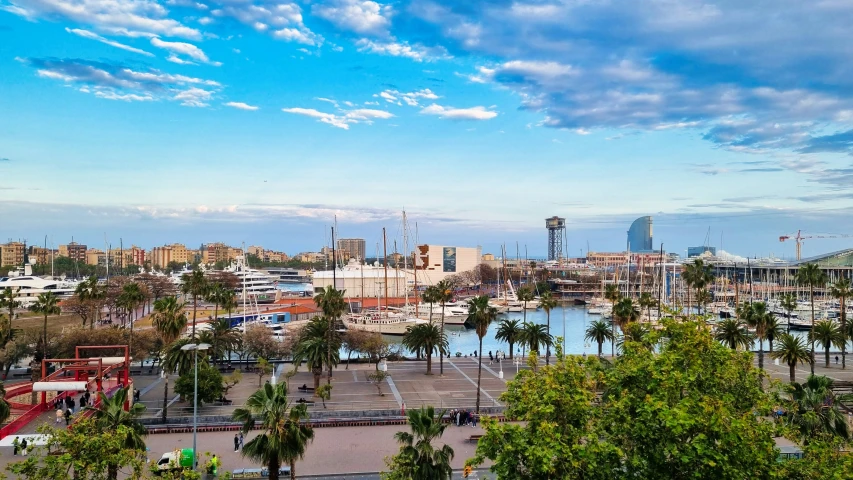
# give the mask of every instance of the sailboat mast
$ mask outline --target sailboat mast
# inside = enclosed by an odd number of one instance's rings
[[[333,268],[333,289],[337,290],[336,277],[336,269],[337,265],[336,260],[335,237],[335,229],[334,225],[331,229],[332,250]]]
[[[386,231],[383,226],[383,251],[384,275],[385,283],[384,281],[385,299],[385,309],[387,314],[388,304],[388,273],[387,269],[388,265],[387,252],[387,246]]]

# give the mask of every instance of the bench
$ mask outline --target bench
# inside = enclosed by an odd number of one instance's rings
[[[314,392],[316,388],[312,387],[304,387],[300,386],[296,388],[299,390],[297,391],[306,392]]]
[[[468,441],[476,443],[477,442],[485,435],[483,434],[473,434],[469,436]]]
[[[312,400],[309,400],[299,401],[304,399],[301,399],[294,402],[296,404],[304,404],[310,406],[312,406],[316,403]]]

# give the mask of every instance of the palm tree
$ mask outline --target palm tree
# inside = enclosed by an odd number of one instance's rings
[[[605,299],[611,302],[611,315],[613,315],[614,308],[621,297],[621,293],[619,291],[618,285],[615,284],[605,285],[604,295]],[[615,333],[616,323],[611,321],[611,333],[614,339],[616,336],[616,331]],[[615,357],[615,344],[611,344],[611,353],[612,357]]]
[[[452,476],[451,462],[454,456],[454,450],[446,444],[438,450],[432,445],[432,441],[441,437],[448,425],[441,420],[445,412],[436,413],[432,406],[407,411],[407,420],[412,432],[397,432],[394,437],[401,445],[398,458],[402,460],[400,464],[405,466],[406,472],[394,472],[413,480],[450,480]]]
[[[779,323],[779,319],[774,315],[770,315],[767,320],[765,328],[765,337],[768,341],[769,345],[769,351],[772,355],[774,348],[774,343],[781,335],[785,333],[780,324]]]
[[[282,382],[274,386],[268,383],[254,393],[247,399],[244,407],[238,408],[233,412],[233,419],[243,423],[242,432],[247,433],[255,427],[257,417],[260,421],[263,432],[245,444],[241,452],[242,456],[261,463],[267,466],[270,480],[278,480],[281,465],[286,462],[290,467],[290,478],[295,480],[295,461],[303,458],[308,445],[314,438],[314,429],[304,422],[308,419],[307,405],[303,404],[292,405],[287,399],[287,382]]]
[[[445,309],[446,303],[452,301],[454,294],[454,288],[453,283],[449,280],[442,280],[435,284],[436,290],[436,298],[442,307],[441,312],[441,330],[444,335],[445,328],[444,324],[445,320]],[[444,354],[440,352],[440,375],[443,375],[443,360]]]
[[[184,274],[182,278],[181,293],[191,296],[193,308],[192,317],[192,338],[196,339],[196,326],[198,299],[205,296],[209,288],[209,283],[202,270],[198,269],[194,269],[191,273]]]
[[[648,320],[651,321],[651,315],[650,311],[652,306],[655,306],[657,302],[655,300],[649,292],[643,292],[640,296],[638,300],[638,304],[642,310],[642,308],[647,309]]]
[[[602,355],[602,349],[604,341],[612,341],[614,337],[609,324],[603,320],[597,320],[592,322],[586,330],[585,335],[585,340],[595,341],[598,346],[598,353],[599,359]]]
[[[802,339],[788,334],[785,334],[779,337],[779,344],[777,350],[771,354],[771,358],[783,360],[789,366],[790,382],[796,382],[796,373],[795,369],[797,364],[808,362],[810,363],[813,358]]]
[[[541,294],[540,299],[540,305],[542,309],[546,312],[547,318],[547,332],[549,337],[551,337],[550,328],[550,314],[551,310],[557,306],[557,299],[553,297],[550,291],[546,291]],[[550,341],[546,346],[546,365],[550,365]]]
[[[824,286],[827,282],[826,274],[814,263],[807,263],[799,268],[796,277],[797,282],[801,285],[809,287],[811,310],[811,330],[813,333],[815,324],[814,303],[814,287]],[[814,357],[814,336],[812,336],[810,342],[810,354]],[[814,375],[814,359],[810,363],[811,374]]]
[[[12,328],[12,322],[15,317],[14,309],[21,307],[21,303],[16,300],[16,291],[12,288],[8,287],[4,289],[1,296],[0,294],[0,308],[8,309],[8,328],[6,341],[11,340]]]
[[[717,324],[714,336],[716,340],[728,346],[734,351],[740,347],[748,348],[752,341],[752,338],[744,325],[739,319],[733,318],[727,318]]]
[[[121,427],[125,427],[126,436],[123,441],[123,448],[145,452],[146,448],[144,438],[147,434],[147,430],[138,420],[146,408],[142,403],[134,403],[127,411],[124,406],[128,401],[128,395],[129,387],[121,387],[109,397],[102,392],[98,392],[100,402],[93,406],[87,406],[85,410],[92,411],[96,426],[103,431],[116,431]],[[116,480],[118,471],[118,465],[110,464],[108,468],[108,479]]]
[[[497,310],[493,307],[489,305],[489,297],[485,295],[481,295],[469,300],[469,314],[466,322],[474,325],[477,334],[479,339],[478,362],[478,373],[476,403],[476,413],[479,413],[480,409],[482,358],[482,347],[483,339],[487,332],[490,325],[497,318]]]
[[[764,370],[764,359],[763,342],[767,337],[766,333],[768,324],[773,318],[773,314],[767,310],[767,305],[763,302],[755,302],[749,305],[743,312],[744,316],[741,319],[749,326],[755,329],[755,336],[759,342],[758,363],[759,369]]]
[[[842,362],[842,369],[846,369],[847,324],[846,321],[846,299],[853,296],[853,290],[851,290],[851,284],[849,278],[841,278],[831,286],[830,294],[834,297],[840,300],[840,307],[841,329],[843,337],[841,344]]]
[[[92,302],[93,311],[97,311],[94,307],[93,303],[103,297],[103,289],[98,284],[98,278],[94,275],[85,280],[80,282],[75,289],[75,295],[81,303],[86,304]],[[94,322],[95,320],[94,315],[90,319],[90,327],[94,329]],[[85,318],[84,320],[84,327],[85,325]]]
[[[624,352],[624,347],[627,342],[631,342],[640,344],[650,349],[652,345],[649,341],[648,336],[650,331],[648,327],[638,322],[631,322],[625,326],[623,335],[622,336],[617,343],[618,348]]]
[[[433,310],[434,304],[438,302],[438,291],[435,285],[430,285],[432,286],[427,286],[421,296],[421,300],[425,303],[429,304],[429,322],[432,323],[433,315]]]
[[[519,288],[517,292],[517,299],[523,303],[523,323],[526,321],[527,302],[535,300],[535,293],[533,289],[528,285],[524,285]]]
[[[514,344],[520,340],[521,340],[522,330],[518,320],[511,320],[507,319],[502,321],[499,326],[495,336],[496,340],[507,342],[509,346],[510,359],[513,359],[513,354]]]
[[[43,358],[47,358],[47,321],[48,315],[57,315],[61,313],[61,309],[58,304],[58,298],[52,291],[39,294],[36,302],[29,307],[30,310],[44,315],[42,343],[43,349]]]
[[[449,354],[449,344],[447,339],[443,334],[439,326],[430,323],[428,324],[420,324],[407,328],[406,334],[403,337],[403,345],[414,351],[423,351],[426,357],[427,365],[427,375],[432,375],[431,367],[432,367],[431,359],[436,350]]]
[[[618,325],[624,332],[624,329],[627,324],[638,320],[640,315],[635,306],[630,298],[621,298],[614,306],[612,312],[614,323]]]
[[[825,376],[819,376],[811,375],[804,384],[792,383],[789,388],[790,399],[795,406],[788,416],[789,422],[797,428],[804,443],[807,444],[810,440],[823,435],[837,436],[845,440],[850,438],[849,426],[846,417],[839,407],[839,403],[832,390],[833,380]]]
[[[192,372],[194,364],[194,357],[195,351],[182,350],[182,347],[188,344],[196,342],[196,339],[188,338],[180,338],[165,346],[165,353],[162,362],[162,368],[168,373],[176,373],[180,376]],[[197,353],[199,362],[207,362],[208,354],[208,350],[202,350]]]
[[[836,322],[829,320],[823,320],[816,323],[809,334],[809,339],[813,344],[816,340],[824,348],[825,354],[825,366],[828,368],[830,364],[830,348],[833,346],[839,346],[844,337],[839,326]]]
[[[700,295],[700,291],[705,288],[708,284],[712,283],[714,278],[710,266],[705,264],[702,259],[696,258],[693,263],[685,265],[683,271],[682,276],[685,282],[688,286],[696,289],[697,293],[697,300]],[[687,314],[690,315],[690,291],[688,287],[687,310]]]
[[[225,358],[228,352],[232,352],[240,346],[242,339],[240,333],[236,328],[232,328],[228,319],[218,319],[211,323],[211,328],[201,333],[199,337],[199,342],[210,344],[210,348],[211,356],[215,363],[220,359]]]
[[[166,345],[170,344],[176,340],[186,327],[188,320],[184,311],[185,304],[179,300],[176,296],[168,296],[159,299],[154,302],[154,312],[152,316],[152,322],[154,327],[160,334],[163,340]]]
[[[331,379],[333,370],[332,357],[332,345],[339,342],[334,341],[338,336],[335,326],[346,309],[346,303],[344,297],[344,291],[340,291],[331,286],[327,286],[323,291],[314,297],[314,302],[322,311],[326,319],[329,324],[326,333],[328,338],[326,339],[327,353],[327,357],[326,361],[328,369],[327,385],[331,383]]]
[[[786,333],[790,334],[791,313],[797,308],[797,300],[795,295],[791,293],[787,293],[782,296],[780,300],[780,305],[786,312],[787,324]]]
[[[120,295],[120,303],[127,311],[130,317],[130,343],[132,346],[133,334],[133,329],[136,309],[144,303],[146,297],[139,283],[133,282],[128,282],[122,288],[122,292]]]
[[[526,345],[534,352],[538,355],[540,350],[540,346],[546,346],[552,344],[552,338],[548,333],[545,325],[529,322],[523,325],[523,338]]]
[[[697,290],[696,300],[698,313],[700,314],[707,313],[706,307],[708,303],[712,301],[711,295],[707,288],[702,288],[704,289]]]
[[[234,292],[221,283],[217,283],[210,284],[210,287],[205,294],[205,300],[210,303],[214,303],[214,313],[213,318],[214,322],[218,320],[218,311],[219,307],[228,301],[228,297],[234,294]]]
[[[324,317],[315,317],[303,330],[301,340],[296,346],[293,353],[293,359],[294,371],[304,360],[314,376],[315,393],[318,387],[325,363],[328,359],[327,355],[330,349],[328,344],[329,338],[327,330],[329,327],[329,323]],[[339,361],[339,356],[340,342],[331,346],[332,355],[331,360],[334,367]],[[331,339],[335,341],[336,336]]]

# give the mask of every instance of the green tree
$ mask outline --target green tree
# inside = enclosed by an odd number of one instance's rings
[[[778,340],[781,335],[785,333],[784,329],[782,327],[779,323],[779,318],[774,315],[770,315],[767,320],[765,330],[765,337],[768,341],[769,347],[769,351],[771,354],[774,350],[774,342]]]
[[[8,325],[3,327],[4,333],[7,334],[2,336],[5,338],[0,338],[4,343],[10,341],[12,336],[12,328],[13,320],[16,318],[15,309],[21,307],[21,303],[16,298],[17,291],[9,287],[5,287],[0,295],[0,309],[7,309],[8,311],[7,317]]]
[[[817,342],[824,348],[825,358],[825,366],[828,368],[830,364],[830,348],[833,346],[840,346],[843,341],[844,336],[838,324],[831,320],[821,320],[814,324],[808,335],[809,339],[812,343]]]
[[[792,312],[797,309],[797,301],[796,296],[792,293],[785,293],[780,299],[780,306],[786,311],[786,315],[787,323],[786,333],[790,334],[791,316]]]
[[[531,352],[535,352],[538,356],[540,351],[540,347],[548,345],[552,342],[552,337],[547,332],[546,326],[541,324],[536,324],[532,322],[529,322],[523,325],[523,339],[525,344],[530,348]]]
[[[209,303],[214,304],[214,309],[213,322],[218,321],[218,312],[220,306],[228,302],[228,298],[234,295],[234,291],[221,283],[217,282],[215,283],[211,283],[205,295],[205,300]]]
[[[743,312],[747,315],[742,319],[748,326],[753,328],[755,332],[755,338],[759,341],[758,364],[759,369],[764,370],[764,356],[763,343],[767,336],[768,325],[773,321],[774,317],[772,313],[768,311],[766,303],[762,302],[754,302]]]
[[[688,286],[687,295],[687,315],[689,315],[691,306],[690,297],[690,289],[691,287],[697,291],[697,299],[700,291],[713,282],[713,275],[710,266],[705,264],[702,259],[696,258],[693,263],[689,263],[683,266],[682,277]]]
[[[648,321],[651,321],[651,308],[657,304],[656,300],[653,297],[650,292],[643,292],[640,296],[638,300],[638,304],[641,309],[646,308]]]
[[[623,330],[627,324],[637,321],[640,316],[640,314],[633,302],[630,298],[622,298],[617,301],[612,310],[613,322]]]
[[[605,285],[604,296],[611,304],[611,317],[614,317],[614,310],[621,297],[618,285],[614,284]],[[611,332],[614,339],[616,336],[616,322],[611,321]],[[611,355],[615,358],[615,343],[611,343]]]
[[[603,440],[612,444],[622,453],[621,466],[625,478],[716,479],[767,478],[776,464],[776,451],[773,439],[776,427],[764,419],[772,410],[771,397],[762,390],[762,373],[752,365],[752,353],[732,350],[715,341],[701,322],[688,320],[682,323],[667,320],[662,331],[650,333],[650,343],[661,345],[658,353],[632,342],[625,343],[623,355],[605,375],[601,415],[598,419]]]
[[[495,339],[499,341],[507,342],[509,346],[510,359],[513,359],[513,353],[514,345],[521,340],[522,332],[522,328],[518,320],[507,319],[501,322],[495,335]]]
[[[728,318],[723,320],[716,325],[714,335],[715,339],[733,350],[737,350],[739,348],[748,349],[752,342],[752,337],[741,320],[734,318]]]
[[[5,423],[11,415],[11,408],[8,402],[5,397],[6,393],[4,386],[2,382],[0,382],[0,423]]]
[[[791,407],[785,420],[798,431],[800,441],[806,444],[813,440],[826,436],[834,436],[846,441],[850,440],[850,432],[845,413],[841,411],[839,403],[832,390],[833,380],[825,376],[810,375],[805,383],[792,383],[787,386],[786,391]]]
[[[161,367],[168,373],[176,373],[182,376],[188,373],[191,373],[194,367],[194,361],[196,352],[182,349],[183,346],[195,342],[189,338],[184,338],[176,340],[165,346],[165,352]],[[206,361],[208,350],[197,351],[199,362]]]
[[[326,331],[326,341],[327,351],[326,364],[328,371],[327,384],[330,384],[334,365],[338,364],[337,360],[333,365],[333,355],[332,350],[334,345],[340,345],[340,339],[336,327],[346,309],[346,303],[344,297],[345,291],[341,291],[337,290],[331,286],[327,286],[325,290],[315,296],[314,299],[315,304],[319,307],[328,323],[328,327]]]
[[[585,332],[585,340],[596,341],[598,348],[598,357],[602,357],[602,349],[604,341],[614,341],[613,333],[611,330],[611,326],[605,320],[597,320],[590,323]]]
[[[473,324],[479,340],[478,359],[478,373],[476,399],[476,413],[479,413],[480,409],[482,364],[482,347],[483,339],[487,332],[490,325],[497,318],[497,310],[493,307],[489,305],[489,297],[485,295],[481,295],[469,300],[469,314],[466,323]]]
[[[840,310],[841,330],[843,338],[841,342],[842,364],[842,369],[846,369],[847,328],[846,317],[847,299],[853,296],[853,290],[851,290],[851,284],[849,278],[841,278],[831,286],[830,294],[834,297],[838,299],[840,303]]]
[[[97,276],[93,275],[87,279],[79,283],[75,290],[75,294],[81,305],[88,306],[93,313],[90,317],[90,328],[94,328],[94,323],[97,318],[101,306],[97,303],[105,297],[105,290],[99,285]]]
[[[192,312],[192,325],[191,338],[196,340],[196,327],[198,300],[205,297],[209,289],[209,283],[202,270],[196,268],[191,273],[187,273],[182,276],[181,292],[191,297],[193,309]]]
[[[147,434],[145,427],[139,422],[139,418],[145,409],[144,405],[140,403],[134,403],[127,411],[124,406],[128,401],[129,386],[118,389],[110,398],[102,392],[98,393],[100,402],[94,406],[87,406],[86,410],[92,411],[94,423],[100,432],[118,432],[121,426],[123,431],[122,446],[125,449],[145,452],[146,448],[144,438]],[[116,480],[121,465],[117,463],[108,465],[108,480]]]
[[[517,292],[517,300],[523,303],[523,322],[526,322],[526,318],[527,304],[535,299],[535,292],[532,287],[528,285],[524,285],[519,288]]]
[[[813,358],[802,339],[786,333],[779,338],[779,344],[777,350],[771,354],[772,358],[781,360],[789,366],[789,370],[790,382],[796,382],[796,366],[800,363],[810,363]]]
[[[814,288],[824,286],[827,282],[826,274],[821,270],[817,264],[811,263],[806,263],[800,267],[796,275],[796,279],[799,284],[809,288],[809,292],[811,311],[811,327],[810,331],[813,332],[815,324],[814,301]],[[814,375],[814,357],[815,353],[814,344],[815,340],[813,334],[810,340],[810,354],[812,358],[810,365],[811,374]]]
[[[454,456],[454,451],[450,446],[444,445],[440,448],[434,447],[433,442],[441,437],[448,425],[442,421],[444,411],[436,413],[434,407],[428,406],[418,409],[412,409],[407,412],[407,419],[411,432],[397,432],[394,437],[401,446],[398,454],[385,461],[389,471],[381,474],[382,480],[450,480],[452,476],[451,462]]]
[[[328,321],[322,317],[314,317],[303,330],[300,338],[294,349],[293,356],[293,361],[294,369],[298,368],[302,362],[306,362],[307,366],[312,372],[314,376],[314,383],[315,391],[319,384],[329,349],[328,342],[329,336],[327,332],[329,325]],[[340,343],[331,348],[332,354],[332,364],[336,366],[339,362],[339,357]]]
[[[617,348],[623,352],[627,342],[633,342],[644,346],[650,349],[654,346],[650,342],[650,329],[646,326],[637,322],[631,322],[624,327],[622,336],[617,343]]]
[[[848,452],[846,442],[836,437],[823,437],[813,439],[803,446],[803,458],[797,459],[789,459],[779,464],[779,471],[776,478],[786,480],[819,479],[847,479],[853,469],[853,456]]]
[[[154,311],[152,317],[152,322],[154,327],[162,337],[165,344],[169,345],[177,339],[186,327],[188,320],[184,311],[184,303],[179,300],[176,296],[168,296],[154,301]]]
[[[711,302],[712,298],[711,294],[707,288],[703,288],[698,290],[696,296],[697,310],[699,310],[699,314],[707,314],[707,304]]]
[[[445,305],[453,299],[454,291],[453,283],[449,280],[445,279],[438,282],[435,284],[437,299],[441,306],[441,330],[443,335],[445,335]],[[440,375],[443,375],[443,361],[444,355],[441,351],[439,355],[440,363]]]
[[[47,319],[49,315],[58,315],[61,313],[61,309],[58,304],[58,297],[52,292],[40,293],[36,302],[29,307],[29,310],[43,315],[44,319],[43,326],[43,333],[41,341],[42,345],[42,358],[47,358],[47,347],[48,343],[47,336]]]
[[[223,378],[218,369],[209,364],[206,357],[202,358],[200,356],[198,367],[198,401],[199,405],[216,401],[222,397],[224,390],[224,383]],[[175,383],[174,392],[178,394],[189,403],[193,404],[195,385],[195,372],[194,369],[181,375]]]
[[[126,311],[130,319],[130,331],[131,345],[133,340],[133,330],[136,313],[136,310],[145,302],[146,296],[138,282],[129,282],[123,285],[121,293],[119,297],[119,303]]]
[[[259,387],[262,385],[263,377],[269,375],[273,372],[274,367],[263,357],[258,357],[256,367],[256,372],[259,377]],[[318,393],[315,391],[315,395]]]
[[[432,323],[433,319],[433,310],[434,304],[438,302],[438,288],[434,285],[430,285],[432,286],[427,286],[421,296],[421,300],[429,305],[429,322]]]
[[[552,338],[550,326],[550,316],[551,310],[557,306],[557,299],[553,297],[550,291],[544,291],[540,297],[540,307],[546,312],[547,320],[547,333],[549,338]],[[550,353],[551,341],[546,344],[546,365],[550,365]]]
[[[229,319],[217,319],[209,324],[210,328],[202,332],[199,336],[200,342],[210,344],[210,355],[213,361],[215,365],[218,360],[227,358],[229,352],[239,350],[242,340],[240,333],[237,328],[231,328]]]
[[[402,339],[403,345],[413,351],[423,351],[425,355],[427,364],[426,375],[432,375],[432,357],[434,353],[441,352],[446,355],[449,354],[449,344],[448,339],[443,335],[439,325],[430,324],[419,324],[408,328]]]
[[[260,418],[262,433],[245,444],[241,452],[244,457],[260,462],[267,466],[270,480],[278,480],[280,467],[283,463],[290,465],[290,475],[292,480],[296,478],[295,462],[303,458],[309,444],[314,439],[314,430],[304,422],[308,419],[307,407],[303,404],[291,405],[287,397],[287,383],[283,382],[276,385],[266,384],[247,399],[244,407],[236,409],[233,415],[234,420],[242,422],[242,430],[245,434],[255,428],[256,418]]]

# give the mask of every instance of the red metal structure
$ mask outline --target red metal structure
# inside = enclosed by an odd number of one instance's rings
[[[35,383],[63,382],[72,381],[69,377],[73,372],[73,381],[86,382],[85,389],[105,393],[108,397],[118,388],[131,385],[129,347],[125,345],[110,345],[106,346],[76,346],[74,358],[42,359],[42,374],[39,382],[28,382],[12,386],[7,389],[5,397],[12,411],[13,421],[0,429],[0,438],[16,433],[41,414],[49,410],[52,402],[63,399],[69,394],[74,395],[76,391],[48,390],[42,389],[39,403],[23,402],[12,400],[23,395],[32,394]],[[100,351],[109,350],[121,352],[124,354],[116,357],[81,357],[81,352],[92,351]],[[50,374],[47,373],[49,364],[56,364],[60,367]],[[84,411],[78,418],[91,416],[92,411]],[[97,394],[93,405],[97,405],[101,400]],[[49,397],[50,392],[58,392]],[[129,401],[124,408],[129,408]],[[114,378],[109,377],[114,374]]]

